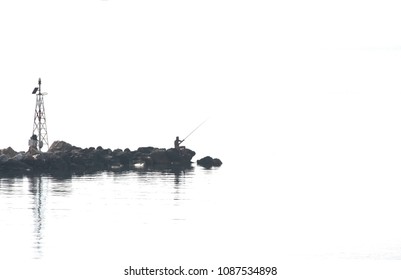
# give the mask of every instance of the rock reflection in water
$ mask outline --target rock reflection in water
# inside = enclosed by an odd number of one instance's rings
[[[108,238],[107,232],[122,232],[126,234],[133,233],[144,225],[150,226],[173,223],[183,224],[191,215],[193,207],[191,203],[194,194],[193,190],[194,168],[170,168],[163,169],[147,169],[124,172],[101,172],[96,174],[58,178],[47,176],[34,176],[15,178],[0,178],[0,195],[3,201],[3,208],[9,211],[7,216],[2,219],[5,230],[9,237],[19,235],[18,241],[9,243],[0,255],[6,255],[11,252],[17,257],[23,255],[38,259],[72,252],[74,248],[89,248],[94,242],[93,236],[101,236]]]

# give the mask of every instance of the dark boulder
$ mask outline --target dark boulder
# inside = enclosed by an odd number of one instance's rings
[[[148,155],[156,149],[153,147],[139,147],[137,150],[138,152]]]
[[[166,152],[169,159],[171,163],[176,165],[179,164],[190,164],[193,157],[196,153],[195,152],[191,150],[186,148],[179,151],[173,148],[171,148],[166,151]]]
[[[110,159],[111,160],[113,161],[113,166],[118,165],[116,166],[121,165],[125,168],[128,168],[131,162],[131,153],[130,151],[126,149],[123,151],[120,149],[116,149],[118,150],[114,150]]]
[[[12,156],[11,160],[20,161],[24,159],[25,154],[23,153],[18,153],[13,157]]]
[[[48,151],[48,153],[61,152],[70,152],[73,150],[73,146],[70,144],[66,142],[62,141],[54,141],[50,147]]]
[[[23,159],[22,158],[22,162],[23,162],[32,168],[34,166],[35,166],[37,160],[36,157],[38,157],[27,153],[26,153]]]
[[[222,165],[222,161],[220,159],[216,158],[214,158],[213,161],[213,166],[218,167]]]
[[[9,160],[0,165],[0,171],[1,173],[12,174],[23,174],[29,171],[30,170],[30,166],[22,161],[20,160],[13,159],[9,159]]]
[[[213,166],[213,162],[214,162],[212,157],[208,156],[205,157],[199,160],[197,160],[197,164],[206,168],[209,168]]]
[[[4,155],[8,157],[8,158],[12,158],[16,156],[18,153],[15,151],[10,147],[9,147],[5,149],[0,149],[0,155]]]
[[[70,170],[70,165],[68,161],[68,157],[64,154],[56,154],[46,153],[47,155],[46,154],[45,166],[47,166],[46,170],[51,173],[60,173],[60,174],[64,173],[68,173],[72,170]]]
[[[153,164],[159,164],[163,165],[170,164],[171,161],[170,160],[168,156],[167,157],[166,149],[154,149],[150,154],[149,156],[151,157]]]
[[[26,154],[29,155],[33,156],[34,155],[40,154],[39,149],[38,151],[35,147],[31,146],[30,146]]]
[[[197,160],[197,164],[201,166],[206,168],[217,167],[221,166],[222,164],[221,160],[217,158],[213,158],[209,156],[207,156],[199,160]]]
[[[119,156],[123,154],[123,150],[121,149],[115,149],[114,151],[113,149],[112,155],[115,156]]]
[[[8,161],[9,159],[9,157],[3,154],[0,154],[0,164]]]

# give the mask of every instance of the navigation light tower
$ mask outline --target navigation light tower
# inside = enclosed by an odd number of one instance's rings
[[[32,94],[36,94],[36,103],[34,119],[33,130],[32,136],[29,142],[29,146],[38,149],[40,152],[45,144],[49,149],[48,138],[45,111],[43,96],[48,93],[41,93],[41,80],[39,77],[38,83],[38,87],[35,87]]]

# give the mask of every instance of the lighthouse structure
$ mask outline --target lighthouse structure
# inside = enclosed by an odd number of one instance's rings
[[[39,77],[38,83],[38,87],[35,87],[32,93],[36,95],[36,102],[34,119],[33,130],[32,135],[29,141],[29,147],[36,149],[41,152],[43,147],[45,146],[49,149],[48,138],[45,110],[43,96],[48,94],[41,92],[41,80]]]

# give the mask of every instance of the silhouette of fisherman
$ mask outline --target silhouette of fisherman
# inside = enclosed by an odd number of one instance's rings
[[[181,155],[181,149],[180,144],[185,140],[179,140],[179,137],[177,136],[174,142],[174,146],[176,150],[177,150],[180,155]],[[185,148],[184,146],[183,148]]]

